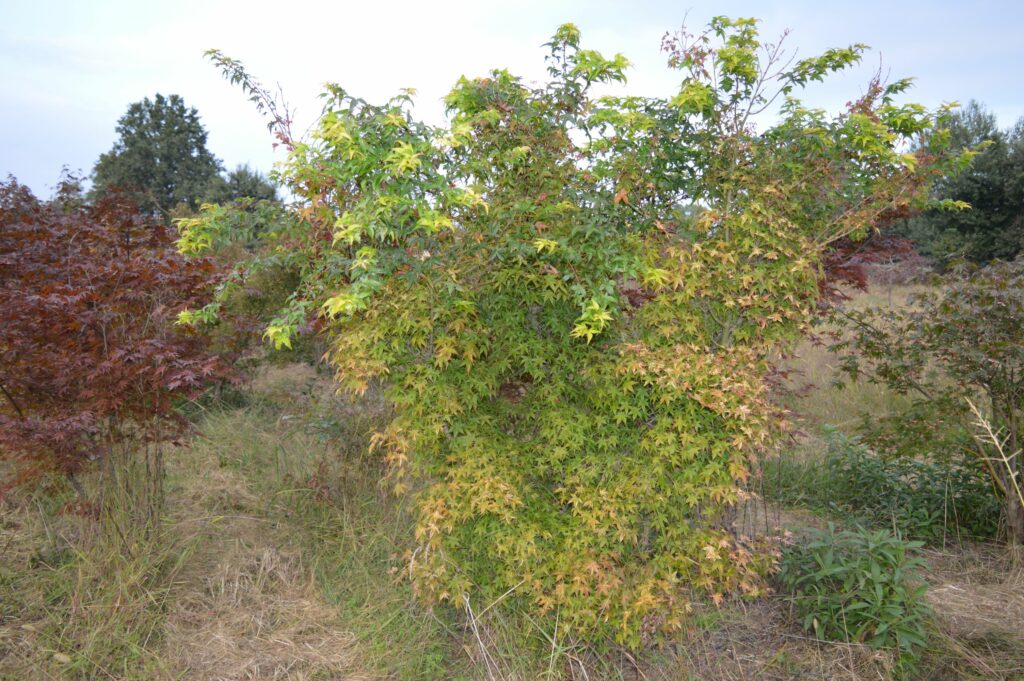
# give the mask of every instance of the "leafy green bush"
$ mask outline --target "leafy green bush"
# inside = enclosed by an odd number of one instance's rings
[[[956,424],[952,431],[974,432],[978,419],[991,425],[997,440],[993,443],[986,437],[976,443],[960,436],[961,446],[951,450],[954,455],[976,457],[1000,493],[1009,539],[1024,545],[1024,496],[1020,492],[1024,478],[1024,456],[1018,455],[1024,445],[1024,261],[996,262],[983,268],[958,267],[947,280],[944,287],[918,294],[907,309],[869,309],[844,313],[852,332],[852,338],[833,347],[843,352],[843,370],[855,378],[862,373],[900,393],[912,396],[920,413],[932,413]],[[921,428],[895,429],[911,445],[925,445],[913,455],[940,460],[950,458],[950,450],[936,449],[920,434]],[[986,413],[972,414],[970,403],[986,405]],[[945,427],[935,418],[930,425],[936,430]],[[945,441],[955,445],[955,437]]]
[[[964,403],[947,395],[917,400],[902,400],[896,403],[892,412],[883,415],[864,413],[856,427],[856,434],[880,457],[886,459],[921,459],[943,463],[964,460],[975,447],[975,441],[972,433],[963,419]]]
[[[784,589],[793,594],[793,602],[805,628],[821,639],[862,642],[874,648],[894,649],[905,662],[912,662],[926,642],[926,621],[929,613],[924,597],[927,586],[915,581],[911,572],[925,564],[912,554],[921,544],[907,541],[884,530],[870,531],[863,529],[837,532],[831,524],[827,530],[814,532],[808,541],[791,546],[784,552],[779,577]]]
[[[728,532],[725,513],[740,499],[752,465],[784,428],[784,416],[770,397],[770,358],[779,345],[794,341],[816,312],[822,253],[840,237],[864,237],[871,226],[908,202],[924,200],[928,183],[946,160],[943,138],[929,135],[946,112],[895,103],[910,81],[873,85],[838,116],[802,106],[796,91],[860,60],[860,44],[791,62],[761,40],[754,20],[716,17],[702,35],[683,34],[665,46],[684,83],[670,98],[593,97],[591,86],[623,82],[628,61],[583,48],[577,27],[562,25],[547,46],[548,82],[534,87],[502,69],[476,79],[461,78],[447,99],[449,126],[436,129],[413,118],[409,93],[376,107],[329,84],[325,112],[308,140],[291,140],[285,118],[271,122],[291,153],[279,176],[297,199],[292,232],[277,251],[302,258],[300,285],[265,332],[274,345],[285,346],[312,316],[325,325],[333,346],[328,354],[344,389],[358,394],[381,382],[395,413],[372,441],[385,458],[395,490],[415,492],[419,518],[408,570],[425,601],[516,608],[549,618],[566,635],[639,646],[641,639],[680,627],[695,598],[737,592],[757,597],[773,557]],[[210,56],[269,113],[275,103],[238,63],[215,52]],[[182,225],[182,244],[203,246],[218,233],[218,215],[211,214]],[[779,124],[756,132],[749,120],[779,101]]]
[[[1000,502],[985,476],[971,460],[965,463],[923,461],[904,458],[887,459],[876,456],[860,441],[833,428],[825,428],[826,456],[802,461],[780,459],[765,476],[766,495],[788,506],[803,506],[853,520],[867,526],[894,528],[905,536],[930,542],[940,542],[952,534],[974,538],[991,538],[998,533]]]

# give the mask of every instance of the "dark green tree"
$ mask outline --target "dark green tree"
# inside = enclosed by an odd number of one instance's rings
[[[168,217],[174,207],[184,204],[194,209],[219,177],[221,162],[206,148],[207,134],[195,108],[187,107],[179,95],[164,96],[157,94],[153,100],[147,99],[131,104],[117,126],[118,139],[111,150],[101,155],[93,171],[93,197],[115,188],[129,191],[143,211]]]
[[[918,247],[921,252],[942,264],[962,259],[983,263],[996,259],[1011,260],[1024,250],[1024,118],[1007,131],[999,129],[995,116],[981,104],[973,101],[952,116],[948,127],[951,145],[958,150],[978,149],[978,153],[966,170],[937,182],[934,188],[935,199],[966,202],[972,208],[955,211],[933,209],[907,222],[901,229]]]
[[[244,198],[258,200],[275,201],[277,197],[277,190],[275,185],[264,175],[257,170],[251,169],[246,163],[223,176],[219,175],[213,181],[207,191],[205,198],[206,202],[224,204]]]

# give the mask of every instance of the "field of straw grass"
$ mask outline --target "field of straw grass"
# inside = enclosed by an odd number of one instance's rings
[[[336,397],[330,377],[304,364],[265,367],[243,392],[223,404],[192,405],[197,428],[189,446],[166,450],[165,495],[157,521],[139,516],[130,483],[143,473],[128,466],[124,502],[98,517],[76,510],[74,493],[58,479],[38,490],[10,495],[0,507],[0,680],[62,679],[345,680],[408,679],[522,680],[543,679],[743,679],[895,679],[893,657],[855,642],[825,643],[814,640],[797,623],[785,596],[775,595],[754,603],[728,602],[696,611],[687,630],[668,644],[635,655],[623,650],[600,655],[533,622],[528,615],[468,602],[455,609],[423,609],[402,576],[403,559],[413,532],[411,501],[393,496],[380,486],[381,465],[365,452],[369,432],[387,416],[387,406],[376,396],[356,405]],[[922,662],[921,679],[1024,679],[1024,571],[1020,558],[997,546],[960,545],[926,552],[930,604],[935,613],[931,645]],[[821,455],[815,434],[823,423],[851,427],[863,413],[885,413],[898,406],[899,397],[868,383],[834,389],[835,362],[824,349],[806,342],[791,361],[801,380],[817,386],[792,402],[804,434],[791,456]],[[797,532],[827,520],[806,511],[770,507],[763,502],[748,506],[738,519],[751,531]],[[851,304],[904,304],[912,288],[897,287],[855,299]],[[97,495],[107,483],[98,475],[85,483]]]

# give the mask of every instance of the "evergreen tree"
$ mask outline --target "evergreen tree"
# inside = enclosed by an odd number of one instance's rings
[[[243,198],[272,201],[277,200],[277,190],[274,184],[265,176],[257,170],[251,169],[246,163],[223,176],[217,176],[208,189],[205,198],[207,202],[224,204]]]
[[[959,174],[949,176],[936,183],[934,189],[935,199],[967,202],[971,209],[953,211],[933,209],[908,222],[901,231],[915,242],[921,252],[943,263],[961,259],[984,263],[995,259],[1012,260],[1024,249],[1024,118],[1008,131],[1000,130],[994,115],[977,102],[973,101],[951,117],[948,127],[952,148],[960,150],[978,149],[977,154],[968,168]]]
[[[153,100],[147,99],[131,104],[117,126],[118,139],[110,151],[101,155],[93,171],[93,195],[100,195],[116,187],[130,192],[143,211],[167,217],[174,207],[183,204],[195,209],[214,181],[218,180],[221,163],[206,147],[207,135],[195,108],[187,107],[179,95],[164,96],[157,94]]]

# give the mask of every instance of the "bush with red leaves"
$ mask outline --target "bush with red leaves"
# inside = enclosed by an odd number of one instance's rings
[[[130,201],[113,194],[91,208],[80,201],[66,183],[54,201],[41,202],[12,178],[0,185],[0,459],[15,460],[16,483],[52,470],[71,476],[125,440],[165,439],[180,434],[186,424],[173,407],[179,399],[196,395],[210,380],[221,380],[232,374],[228,362],[210,352],[207,339],[174,326],[175,314],[185,306],[202,306],[218,274],[210,260],[185,259],[176,252],[172,235],[164,225],[144,218]]]
[[[919,254],[910,240],[893,234],[892,223],[914,216],[908,207],[883,215],[866,239],[856,240],[845,237],[834,242],[824,256],[822,266],[823,275],[819,282],[821,296],[819,304],[824,311],[849,298],[848,290],[867,291],[869,275],[879,283],[908,283],[921,278],[931,269],[928,261]]]

